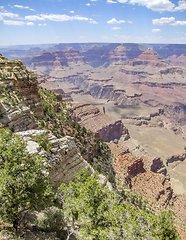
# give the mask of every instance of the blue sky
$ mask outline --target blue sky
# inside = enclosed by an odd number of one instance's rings
[[[0,46],[32,44],[59,43],[86,42],[118,42],[149,43],[186,43],[186,0],[174,1],[176,0],[0,0]]]

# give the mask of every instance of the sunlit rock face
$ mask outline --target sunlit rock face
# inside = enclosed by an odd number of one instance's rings
[[[68,136],[58,139],[54,136],[48,133],[44,130],[29,130],[26,131],[15,133],[23,137],[23,139],[27,141],[27,152],[34,154],[39,155],[45,158],[48,166],[49,175],[52,183],[55,187],[59,187],[61,183],[68,183],[74,179],[74,175],[84,169],[88,169],[90,173],[93,173],[94,171],[90,165],[83,158],[78,151],[74,140],[72,137]],[[42,137],[48,136],[48,141],[51,145],[50,150],[46,151],[40,147],[37,138],[38,135]]]
[[[129,137],[128,131],[127,129],[123,124],[121,120],[117,120],[114,118],[107,115],[102,112],[96,107],[90,104],[74,104],[73,107],[73,111],[76,117],[76,120],[80,125],[85,127],[93,132],[96,138],[102,138],[104,141],[109,142],[116,139],[120,139],[122,135],[123,137],[124,135],[127,140]]]
[[[43,110],[39,93],[37,88],[38,84],[36,75],[32,72],[26,69],[21,60],[9,60],[5,58],[0,55],[0,79],[1,91],[0,110],[2,115],[0,121],[2,127],[6,127],[10,128],[14,132],[31,129],[37,127],[34,117],[35,116],[39,117],[43,117]]]

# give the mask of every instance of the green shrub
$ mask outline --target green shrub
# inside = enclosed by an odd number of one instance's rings
[[[56,232],[58,237],[60,237],[60,238],[65,235],[64,234],[63,230],[65,225],[63,210],[60,209],[54,206],[46,209],[42,212],[42,216],[38,218],[35,222],[36,226],[37,225],[45,231],[48,232]]]
[[[43,137],[40,135],[36,135],[36,140],[41,147],[46,151],[50,151],[51,149],[51,144],[52,143],[48,142],[48,136]]]

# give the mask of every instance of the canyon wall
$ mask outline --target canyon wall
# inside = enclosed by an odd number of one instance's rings
[[[73,111],[75,115],[75,119],[81,126],[87,128],[85,129],[91,130],[96,138],[102,138],[104,141],[109,142],[112,140],[118,139],[122,136],[126,138],[127,139],[129,138],[129,134],[127,129],[124,126],[121,120],[116,120],[115,118],[111,117],[104,113],[104,108],[102,113],[98,108],[90,104],[73,104]]]
[[[17,132],[16,134],[23,137],[23,139],[27,141],[27,151],[30,153],[40,155],[46,159],[47,166],[46,171],[48,168],[50,179],[51,177],[51,182],[55,187],[59,187],[61,183],[68,183],[74,179],[74,175],[84,169],[88,169],[91,175],[94,171],[93,168],[85,161],[78,151],[74,140],[72,137],[68,136],[58,139],[54,136],[48,133],[44,130],[27,130],[29,131]],[[41,136],[43,138],[47,136],[48,139],[47,143],[51,143],[51,149],[48,151],[44,151],[38,143],[37,136]]]

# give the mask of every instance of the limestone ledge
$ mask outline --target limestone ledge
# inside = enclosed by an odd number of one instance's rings
[[[55,187],[59,187],[62,182],[67,184],[74,179],[74,175],[84,169],[88,169],[91,175],[94,173],[94,170],[84,158],[81,155],[78,151],[75,142],[73,138],[69,136],[64,137],[59,139],[45,130],[27,130],[29,131],[18,132],[17,135],[22,136],[25,141],[27,141],[27,151],[32,154],[39,155],[45,158],[47,162],[49,174],[52,183]],[[44,151],[39,145],[36,140],[36,135],[40,135],[42,137],[48,136],[48,142],[51,143],[51,149],[48,151]],[[103,186],[107,186],[111,191],[112,187],[111,184],[107,181],[106,177],[100,174],[98,176],[98,180]]]
[[[38,127],[35,120],[34,116],[30,109],[30,107],[22,105],[20,106],[17,105],[13,106],[7,103],[4,103],[0,101],[0,112],[2,113],[2,117],[0,118],[0,122],[1,126],[0,127],[7,127],[13,131],[14,132],[22,131],[30,129],[35,129]]]

